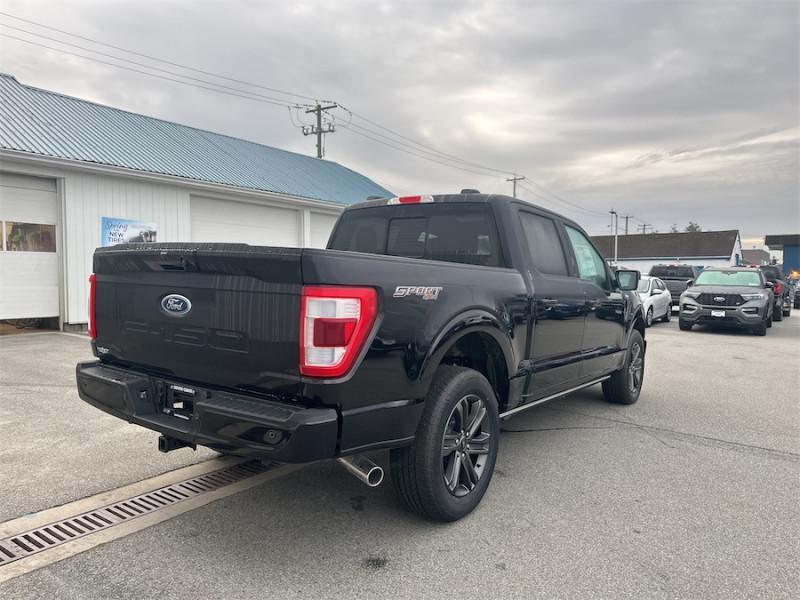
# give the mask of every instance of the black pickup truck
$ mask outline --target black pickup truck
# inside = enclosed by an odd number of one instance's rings
[[[681,296],[691,284],[696,277],[703,271],[703,267],[685,264],[661,264],[652,266],[649,272],[649,276],[660,278],[666,285],[671,297],[673,306],[678,308]]]
[[[585,232],[575,223],[556,214],[506,196],[459,194],[374,200],[350,206],[340,216],[326,250],[198,243],[126,244],[95,250],[90,298],[92,348],[98,360],[76,365],[80,398],[113,415],[159,432],[161,451],[201,444],[225,453],[296,464],[335,457],[367,483],[378,484],[383,471],[361,453],[390,448],[391,479],[405,505],[434,520],[455,520],[469,513],[480,501],[491,479],[497,456],[501,418],[600,382],[607,401],[625,404],[636,402],[642,386],[645,354],[644,319],[637,295],[638,271],[611,272]]]

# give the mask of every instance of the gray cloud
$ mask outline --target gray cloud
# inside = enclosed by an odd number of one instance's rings
[[[529,175],[568,199],[602,213],[613,207],[663,229],[692,219],[707,228],[740,228],[745,235],[800,230],[798,170],[800,4],[794,1],[600,2],[291,2],[116,2],[105,5],[81,0],[64,2],[5,0],[6,11],[109,42],[237,78],[335,100],[395,130],[465,159]],[[26,83],[308,154],[314,143],[292,126],[287,110],[204,91],[60,55],[0,38],[1,68]],[[487,191],[510,191],[506,181],[447,168],[377,144],[341,127],[327,141],[328,157],[359,170],[397,192],[450,191],[472,186]],[[578,219],[594,232],[605,232],[606,220],[553,202],[549,205]]]

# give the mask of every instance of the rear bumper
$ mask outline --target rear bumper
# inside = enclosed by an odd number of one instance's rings
[[[336,410],[331,408],[306,408],[249,396],[175,383],[180,392],[192,405],[192,410],[178,418],[165,409],[165,398],[172,383],[141,373],[104,365],[100,361],[78,363],[76,372],[79,396],[86,402],[112,415],[193,445],[202,445],[244,456],[293,463],[303,463],[335,456],[337,451],[338,419]]]

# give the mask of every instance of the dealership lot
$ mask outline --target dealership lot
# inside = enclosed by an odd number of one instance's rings
[[[765,338],[735,332],[699,330],[680,333],[676,321],[649,328],[646,380],[640,403],[627,407],[607,405],[596,387],[506,421],[497,470],[487,497],[473,515],[449,526],[424,522],[399,509],[389,484],[370,491],[331,461],[280,473],[265,483],[0,584],[0,596],[9,598],[224,597],[463,597],[478,594],[490,597],[791,597],[800,584],[795,566],[800,562],[800,422],[796,400],[800,382],[800,317],[776,323]],[[156,435],[103,414],[78,400],[73,377],[74,363],[91,357],[86,338],[56,333],[0,337],[0,522],[118,487],[215,456],[211,451],[180,450],[166,455],[156,452]]]

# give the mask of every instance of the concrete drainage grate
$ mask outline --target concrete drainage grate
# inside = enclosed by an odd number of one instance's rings
[[[140,495],[129,498],[109,505],[0,540],[0,567],[37,553],[157,511],[167,507],[262,473],[272,468],[278,464],[265,464],[254,460],[234,465],[209,473],[195,477]]]

